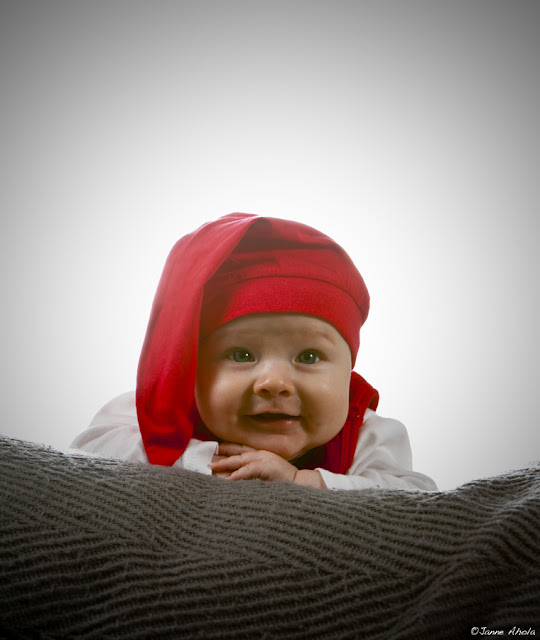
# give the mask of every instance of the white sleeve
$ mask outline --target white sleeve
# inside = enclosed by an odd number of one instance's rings
[[[427,476],[412,470],[412,455],[407,431],[404,425],[396,420],[379,416],[374,411],[366,409],[352,465],[344,474],[337,474],[318,468],[328,489],[353,489],[378,488],[412,490],[437,491],[437,487],[433,480]]]
[[[71,444],[71,448],[106,457],[130,461],[149,463],[144,447],[137,418],[134,391],[123,394],[108,402],[96,415],[86,430],[76,437]],[[192,439],[183,454],[172,466],[199,472],[208,475],[212,473],[209,466],[213,456],[217,451],[217,442]]]

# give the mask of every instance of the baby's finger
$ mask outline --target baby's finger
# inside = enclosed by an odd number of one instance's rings
[[[236,443],[219,443],[219,454],[228,456],[239,455],[243,453],[252,452],[257,450],[247,445]]]
[[[246,480],[253,479],[261,477],[262,470],[260,466],[257,461],[252,461],[245,464],[234,471],[233,470],[227,478],[227,480]]]
[[[212,474],[214,477],[218,477],[223,479],[227,479],[229,477],[230,473],[228,472],[213,472]]]
[[[232,455],[219,460],[213,461],[210,466],[213,471],[232,471],[236,470],[249,462],[249,460],[245,458],[247,454],[242,454],[238,455]]]

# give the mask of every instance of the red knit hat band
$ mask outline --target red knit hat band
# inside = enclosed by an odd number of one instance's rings
[[[205,294],[202,307],[200,327],[200,337],[202,338],[229,321],[242,316],[258,313],[299,313],[315,316],[332,324],[340,333],[349,345],[353,363],[359,347],[359,329],[363,321],[359,308],[350,294],[331,283],[312,278],[289,276],[271,276],[255,278],[222,286],[210,287],[210,292]]]

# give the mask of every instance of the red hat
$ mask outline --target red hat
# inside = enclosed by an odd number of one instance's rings
[[[243,315],[270,312],[293,312],[313,315],[328,321],[338,329],[349,345],[354,362],[359,345],[359,331],[369,312],[369,294],[362,278],[352,261],[342,248],[327,236],[303,224],[285,220],[259,217],[249,228],[231,254],[227,256],[214,275],[205,285],[201,314],[200,335],[205,336],[223,324]]]
[[[138,419],[147,456],[151,463],[170,465],[182,454],[193,434],[198,415],[193,405],[199,336],[204,336],[223,324],[243,315],[267,312],[293,312],[314,315],[331,323],[342,335],[350,347],[353,365],[359,345],[359,331],[369,312],[369,294],[361,276],[346,252],[329,237],[310,227],[296,222],[235,212],[204,225],[178,241],[169,254],[158,286],[138,367],[136,399]]]

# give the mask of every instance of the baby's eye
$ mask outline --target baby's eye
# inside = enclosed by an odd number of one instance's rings
[[[318,363],[320,360],[319,354],[312,350],[308,350],[301,352],[298,356],[296,360],[302,364],[310,365]]]
[[[255,359],[253,355],[248,351],[244,349],[235,349],[230,353],[229,357],[236,362],[242,363],[249,362],[253,362]]]

